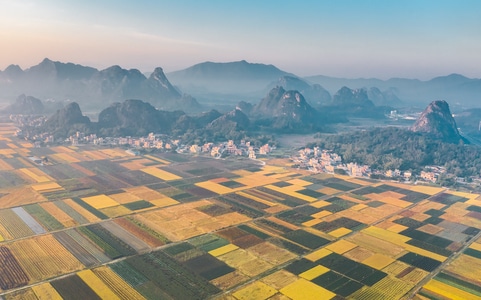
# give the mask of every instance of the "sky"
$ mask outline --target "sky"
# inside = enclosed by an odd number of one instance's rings
[[[24,69],[39,63],[46,57],[54,61],[69,62],[103,69],[116,64],[126,69],[135,68],[149,73],[156,67],[162,67],[165,72],[180,70],[205,61],[226,62],[245,60],[254,63],[272,64],[283,70],[300,76],[321,75],[350,78],[378,78],[385,79],[396,77],[425,79],[456,73],[475,78],[481,78],[481,1],[477,0],[311,0],[169,0],[138,0],[134,1],[114,0],[0,0],[0,71],[15,63]]]

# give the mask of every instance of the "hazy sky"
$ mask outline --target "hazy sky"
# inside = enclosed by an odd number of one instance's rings
[[[36,64],[46,57],[56,61],[72,62],[102,69],[115,64],[128,68],[137,68],[146,73],[161,65],[166,72],[179,70],[204,61],[225,62],[243,60],[259,63],[273,64],[283,70],[300,75],[324,75],[346,77],[404,77],[425,79],[455,73],[477,78],[481,78],[481,0],[400,0],[396,1],[376,0],[314,0],[310,1],[252,0],[140,0],[134,1],[112,0],[0,0],[0,70],[4,70],[9,64],[18,64],[24,69]]]

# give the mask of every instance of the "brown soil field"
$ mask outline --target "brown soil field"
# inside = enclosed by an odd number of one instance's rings
[[[155,248],[163,245],[166,243],[164,243],[147,232],[143,230],[128,220],[123,218],[119,218],[114,220],[114,222],[118,224],[128,231],[149,245],[150,247]]]

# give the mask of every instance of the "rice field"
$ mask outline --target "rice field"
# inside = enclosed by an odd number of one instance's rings
[[[415,291],[419,291],[415,297],[473,299],[481,298],[481,239],[474,238],[481,232],[481,196],[436,187],[372,181],[329,174],[312,174],[278,164],[261,166],[250,160],[212,160],[208,158],[158,153],[132,157],[119,148],[104,148],[91,146],[36,148],[31,144],[16,140],[0,123],[0,299],[62,299],[74,294],[83,299],[156,299],[160,298],[245,299],[406,299]],[[36,165],[29,157],[48,157],[49,165]],[[422,281],[438,267],[440,273],[428,281]]]

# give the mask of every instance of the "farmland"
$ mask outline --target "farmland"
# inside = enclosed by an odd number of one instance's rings
[[[382,182],[329,174],[313,174],[268,162],[262,166],[251,160],[231,158],[223,160],[169,153],[153,153],[142,156],[132,156],[118,148],[97,148],[93,146],[36,148],[3,132],[0,156],[0,298],[67,299],[342,299],[396,299],[407,297],[481,299],[481,197],[438,187]],[[48,157],[48,164],[37,164],[28,157]]]

